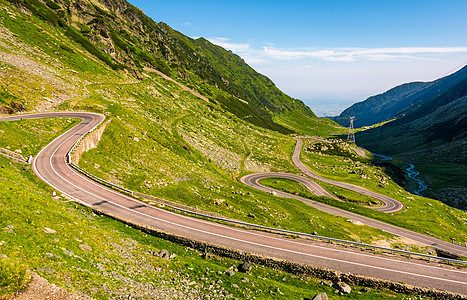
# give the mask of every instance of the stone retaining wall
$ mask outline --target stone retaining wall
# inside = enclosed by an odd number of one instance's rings
[[[101,124],[100,126],[91,132],[85,135],[85,136],[74,149],[72,154],[70,158],[73,163],[77,165],[83,153],[91,149],[96,148],[98,144],[107,125],[110,123],[112,119],[109,119]]]

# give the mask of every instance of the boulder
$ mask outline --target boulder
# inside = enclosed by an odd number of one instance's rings
[[[351,291],[351,287],[345,283],[341,282],[338,282],[333,285],[333,286],[336,290],[344,294],[349,294]]]
[[[163,249],[157,252],[152,252],[153,255],[161,258],[164,259],[168,260],[173,258],[177,256],[174,254],[170,254],[167,250]]]
[[[249,262],[245,262],[241,263],[238,267],[238,269],[240,272],[247,273],[251,270],[251,263]]]
[[[312,299],[313,300],[328,300],[328,298],[327,294],[323,292],[323,293],[316,294]]]
[[[226,270],[225,273],[227,275],[230,277],[234,276],[235,274],[235,272],[231,270]]]
[[[44,227],[44,231],[49,234],[55,234],[58,233],[54,230],[47,227]]]
[[[83,250],[87,251],[91,251],[92,249],[89,245],[85,244],[80,244],[79,247]]]

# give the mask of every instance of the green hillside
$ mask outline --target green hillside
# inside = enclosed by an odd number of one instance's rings
[[[252,223],[373,244],[382,244],[403,249],[433,253],[433,249],[419,246],[384,232],[315,209],[297,200],[280,198],[244,185],[238,180],[245,174],[270,171],[298,173],[291,159],[297,134],[326,137],[344,132],[343,128],[329,119],[319,119],[303,103],[284,94],[266,77],[256,72],[235,55],[202,39],[191,39],[161,23],[155,23],[138,9],[121,0],[60,0],[56,1],[22,0],[0,0],[0,114],[69,110],[98,112],[104,114],[109,122],[97,147],[82,154],[79,166],[104,179],[140,193]],[[134,291],[161,291],[183,299],[193,294],[203,296],[216,289],[220,298],[230,295],[239,298],[262,295],[263,290],[272,298],[293,299],[303,297],[311,298],[317,291],[327,291],[331,299],[337,299],[333,289],[321,285],[316,281],[260,267],[243,282],[241,276],[229,277],[222,272],[240,262],[217,257],[206,261],[202,253],[149,236],[64,199],[51,200],[51,189],[39,180],[27,166],[17,165],[0,156],[0,227],[14,232],[1,231],[0,251],[60,286],[101,299],[116,297],[121,293],[128,297]],[[449,241],[467,242],[467,225],[463,214],[437,201],[411,195],[386,176],[383,169],[350,153],[313,153],[307,150],[303,157],[308,165],[322,175],[358,183],[365,182],[359,175],[368,172],[372,181],[367,187],[381,192],[380,179],[388,184],[387,194],[403,202],[406,208],[392,216],[354,204],[372,202],[357,195],[336,190],[345,201],[341,202],[310,196],[314,200],[323,202]],[[73,124],[75,120],[55,119],[0,123],[0,147],[26,155],[36,155],[44,145]],[[363,288],[355,287],[356,293],[349,295],[349,299],[392,298],[387,292],[374,291],[358,294]],[[151,254],[162,249],[177,253],[177,259],[168,262]],[[416,212],[426,215],[422,225],[412,220]],[[347,169],[358,166],[358,173],[349,176]],[[44,232],[44,226],[58,231],[54,234]],[[283,182],[269,183],[282,186]]]
[[[386,92],[369,98],[361,102],[356,103],[346,109],[338,116],[333,119],[340,124],[347,127],[349,126],[349,116],[355,116],[354,125],[356,127],[368,126],[392,119],[403,109],[407,106],[407,98],[425,88],[429,83],[418,82],[414,82],[401,85],[391,89]]]
[[[289,111],[294,111],[311,117],[315,117],[312,111],[299,100],[293,99],[280,91],[271,80],[252,69],[238,56],[202,38],[194,40],[174,30],[164,23],[155,23],[141,11],[124,0],[102,1],[48,1],[44,3],[37,0],[7,0],[13,4],[26,8],[34,15],[56,28],[59,32],[75,42],[91,54],[114,70],[121,70],[131,74],[137,78],[142,79],[145,68],[154,68],[179,81],[208,97],[211,102],[220,104],[227,110],[253,124],[284,133],[293,133],[293,129],[283,127],[272,120],[272,116]],[[61,48],[67,47],[61,44]]]

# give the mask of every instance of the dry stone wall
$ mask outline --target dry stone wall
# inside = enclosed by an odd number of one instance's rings
[[[75,148],[71,156],[71,160],[74,164],[78,165],[78,163],[83,153],[97,147],[98,144],[106,127],[111,121],[113,119],[109,119],[103,123],[96,129],[86,135],[85,136],[79,143]]]

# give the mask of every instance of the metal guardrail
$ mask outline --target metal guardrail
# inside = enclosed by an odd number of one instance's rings
[[[193,215],[235,224],[266,230],[283,233],[313,238],[333,242],[346,244],[380,250],[395,253],[404,254],[409,256],[417,256],[425,258],[438,260],[455,263],[467,264],[467,261],[452,259],[407,251],[383,247],[350,241],[310,234],[263,226],[246,222],[217,217],[188,210],[169,205],[163,204],[175,210]],[[67,163],[75,169],[90,178],[96,181],[125,192],[134,195],[133,191],[124,188],[113,184],[98,177],[86,171],[75,164],[71,160],[71,153],[84,137],[84,134],[71,148],[66,155]],[[94,129],[94,128],[88,132],[91,133]]]
[[[439,260],[454,263],[467,264],[467,261],[458,260],[454,259],[446,258],[424,254],[390,248],[383,247],[350,241],[310,234],[269,227],[264,226],[245,222],[217,217],[199,213],[175,207],[170,207],[179,211],[199,216],[217,220],[256,228],[273,231],[290,234],[309,237],[316,239],[325,240],[333,242],[348,244],[363,247],[387,251],[392,253],[396,253],[405,254],[409,256],[418,256],[426,258]]]
[[[133,191],[126,189],[117,185],[113,184],[94,175],[86,171],[78,166],[72,162],[69,162],[68,164],[78,171],[82,173],[86,176],[94,180],[103,184],[114,188],[125,192],[130,194],[133,195],[134,193]]]
[[[134,195],[134,192],[132,191],[119,186],[111,183],[96,176],[86,171],[78,166],[72,162],[71,158],[71,154],[72,152],[79,143],[83,139],[85,135],[82,135],[74,144],[67,153],[66,156],[66,160],[68,164],[76,170],[88,177],[94,180],[103,184],[119,190],[123,191],[132,195]],[[94,129],[94,128],[87,133],[87,134],[91,133]]]

